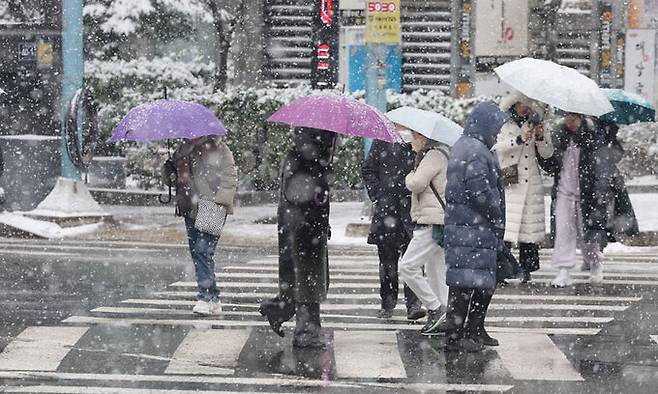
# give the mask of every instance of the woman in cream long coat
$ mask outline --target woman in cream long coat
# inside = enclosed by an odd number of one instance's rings
[[[552,156],[553,150],[550,135],[544,132],[541,120],[544,114],[544,106],[518,92],[513,92],[502,100],[500,108],[509,114],[509,120],[503,127],[494,148],[503,171],[516,165],[518,170],[518,181],[505,185],[506,205],[506,218],[505,241],[511,244],[518,244],[520,252],[519,260],[523,273],[523,283],[531,280],[530,273],[539,269],[539,243],[544,239],[546,231],[545,219],[544,192],[537,155],[547,158]]]

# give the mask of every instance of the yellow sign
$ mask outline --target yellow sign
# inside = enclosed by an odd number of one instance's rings
[[[400,0],[384,0],[376,1],[368,0],[366,11],[366,32],[365,37],[366,43],[393,44],[401,44],[400,14]]]
[[[50,66],[53,62],[53,51],[52,44],[47,41],[40,41],[37,45],[37,64],[41,66]]]

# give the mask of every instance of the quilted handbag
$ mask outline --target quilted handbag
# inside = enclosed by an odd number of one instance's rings
[[[206,233],[219,237],[221,233],[226,220],[227,214],[226,208],[222,205],[211,201],[203,200],[199,200],[197,213],[195,221],[195,228],[200,231]]]

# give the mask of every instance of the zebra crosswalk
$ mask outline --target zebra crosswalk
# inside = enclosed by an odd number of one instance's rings
[[[275,256],[266,256],[240,265],[228,264],[217,271],[224,312],[218,316],[203,318],[191,314],[195,293],[195,282],[176,282],[146,298],[129,298],[117,304],[93,309],[87,314],[68,317],[58,326],[29,327],[15,338],[0,354],[0,389],[9,392],[129,392],[140,392],[146,388],[152,392],[223,392],[242,391],[277,392],[324,389],[328,388],[348,392],[359,389],[398,392],[402,390],[434,390],[506,392],[517,382],[534,380],[579,382],[585,379],[565,354],[564,346],[553,341],[553,335],[578,338],[594,336],[643,298],[639,292],[629,296],[606,290],[616,286],[658,286],[658,272],[635,267],[624,271],[627,261],[613,263],[598,290],[551,289],[544,285],[554,273],[547,269],[536,272],[534,285],[513,284],[499,290],[494,297],[486,323],[488,329],[500,342],[500,346],[489,350],[488,362],[497,373],[495,380],[483,376],[480,384],[473,384],[474,379],[455,382],[454,371],[435,361],[449,356],[442,352],[442,338],[424,338],[418,331],[422,324],[407,321],[404,306],[398,304],[391,319],[384,320],[377,317],[379,306],[378,260],[368,256],[341,256],[331,260],[331,284],[327,302],[321,306],[326,350],[308,355],[297,353],[290,347],[291,327],[286,328],[286,339],[275,336],[257,310],[261,300],[274,296],[277,288],[277,261]],[[587,273],[579,274],[577,278],[586,282]]]

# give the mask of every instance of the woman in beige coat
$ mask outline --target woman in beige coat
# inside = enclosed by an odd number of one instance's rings
[[[219,301],[219,291],[216,284],[214,256],[219,237],[199,230],[195,226],[200,200],[210,201],[222,206],[228,215],[233,213],[233,201],[237,186],[237,175],[232,153],[226,144],[218,137],[208,136],[184,141],[165,164],[163,174],[165,184],[176,187],[176,213],[184,218],[191,256],[194,264],[198,288],[197,301],[192,312],[202,315],[215,315],[221,313],[221,305]]]
[[[423,335],[432,335],[446,331],[445,315],[448,298],[448,288],[446,284],[446,271],[444,251],[433,237],[433,226],[443,226],[446,177],[448,158],[448,147],[413,131],[412,148],[417,153],[415,168],[405,179],[406,186],[411,192],[411,218],[415,225],[412,238],[399,264],[400,276],[428,310],[427,324],[420,330]],[[427,277],[422,276],[424,267]]]
[[[523,272],[522,281],[527,282],[531,280],[531,272],[539,270],[539,243],[544,239],[546,231],[545,222],[544,191],[537,155],[546,158],[553,156],[553,148],[549,134],[544,131],[541,121],[544,111],[543,105],[525,96],[519,92],[514,92],[503,99],[500,106],[510,117],[508,122],[502,128],[495,148],[504,176],[507,174],[505,190],[506,204],[506,218],[505,241],[511,244],[518,244],[520,252],[519,261]]]

